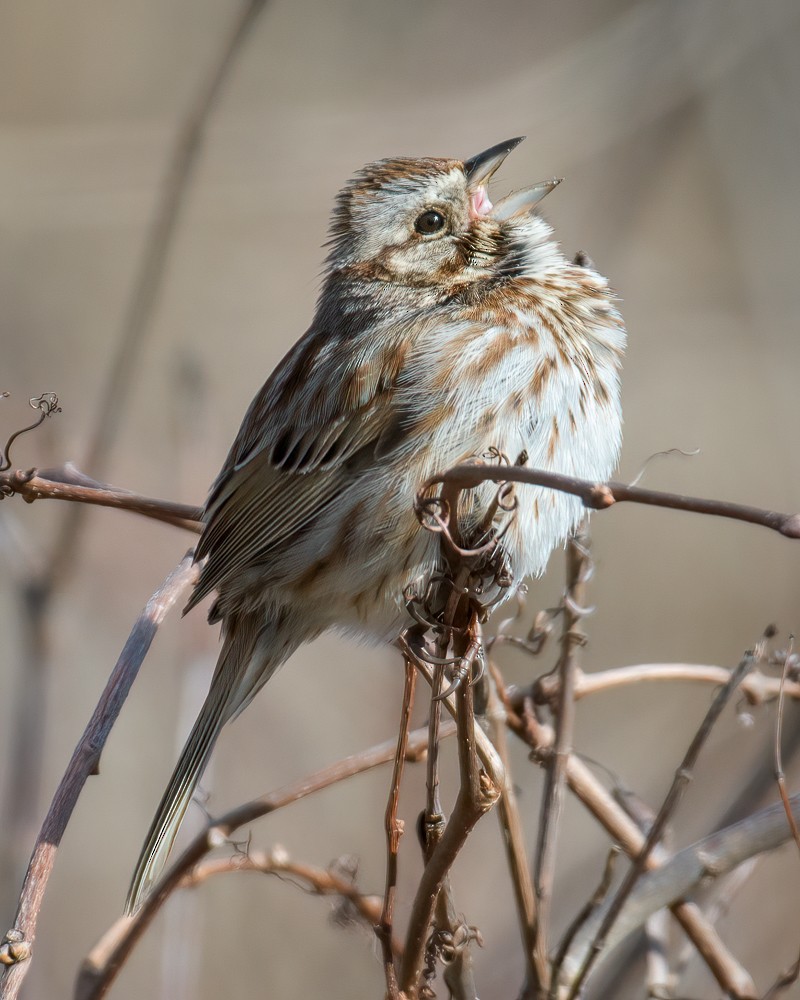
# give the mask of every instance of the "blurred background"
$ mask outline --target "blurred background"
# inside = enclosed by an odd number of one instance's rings
[[[800,510],[797,293],[800,225],[800,7],[795,0],[598,0],[594,3],[451,0],[270,1],[252,22],[210,113],[138,350],[130,351],[106,426],[119,426],[100,468],[86,466],[145,248],[176,150],[243,6],[229,0],[117,3],[6,0],[0,11],[0,385],[0,439],[31,420],[27,397],[57,391],[64,412],[14,446],[14,465],[48,467],[73,459],[91,475],[146,494],[200,504],[254,391],[311,320],[331,199],[350,174],[367,160],[398,154],[467,156],[512,135],[529,136],[495,179],[496,193],[557,174],[566,180],[544,207],[567,251],[587,250],[618,291],[631,338],[624,383],[626,438],[619,478],[632,479],[650,454],[666,448],[701,449],[698,457],[662,459],[648,467],[646,485],[788,510]],[[9,926],[33,838],[67,761],[139,610],[193,540],[185,533],[119,512],[89,509],[47,607],[45,649],[31,649],[24,611],[32,583],[47,579],[66,504],[0,504],[0,774],[2,862],[0,925]],[[800,548],[763,529],[675,512],[620,506],[592,519],[596,565],[585,669],[670,661],[733,666],[772,621],[785,633],[800,627]],[[197,611],[183,621],[174,613],[159,635],[66,832],[43,910],[27,998],[69,997],[78,962],[119,912],[142,839],[208,681],[217,649],[217,634]],[[115,985],[114,997],[317,996],[366,999],[384,994],[372,937],[333,926],[327,903],[277,881],[238,874],[172,899]],[[215,813],[395,734],[403,682],[398,655],[327,637],[297,653],[240,721],[225,731],[204,785]],[[657,805],[711,698],[703,686],[661,685],[602,694],[579,704],[576,745]],[[362,888],[382,891],[386,768],[300,803],[253,826],[254,846],[282,844],[294,859],[323,865],[345,853],[359,856]],[[481,821],[456,869],[456,904],[485,937],[476,959],[484,1000],[514,997],[524,971],[496,819]],[[768,705],[747,726],[733,713],[716,731],[674,825],[678,847],[713,829],[756,773],[766,776],[749,807],[777,798],[770,776],[775,715]],[[788,846],[758,866],[720,927],[763,990],[797,955],[800,864]],[[608,844],[595,822],[571,801],[566,810],[556,891],[556,928],[563,928],[598,882]],[[516,746],[515,777],[532,845],[542,777]],[[563,555],[555,553],[547,579],[532,586],[526,622],[562,592]],[[403,843],[399,921],[406,919],[420,863],[413,835]],[[554,647],[537,662],[503,652],[507,679],[521,684],[554,662]],[[401,806],[410,829],[422,802],[420,768],[409,774]],[[693,964],[686,995],[718,996],[707,972]],[[639,975],[606,988],[604,996],[643,996]],[[798,728],[798,708],[786,707],[787,745]],[[185,826],[196,829],[203,816],[193,807]],[[796,789],[800,770],[791,762],[788,782]]]

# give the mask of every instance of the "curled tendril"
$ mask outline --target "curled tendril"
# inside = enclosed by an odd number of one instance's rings
[[[13,433],[8,439],[4,448],[0,454],[0,472],[8,471],[11,467],[10,450],[14,441],[22,435],[36,428],[49,416],[61,412],[61,408],[58,404],[58,396],[53,392],[45,392],[41,396],[29,398],[29,404],[32,408],[40,411],[40,415],[35,422]],[[9,394],[3,392],[3,397]]]
[[[645,460],[636,476],[629,485],[634,486],[638,485],[644,477],[651,463],[658,458],[667,457],[674,455],[679,455],[685,457],[694,457],[700,454],[700,449],[685,450],[677,447],[666,449],[652,454]]]
[[[464,656],[452,662],[458,665],[449,675],[450,685],[432,700],[436,701],[443,701],[456,691],[469,678],[469,684],[477,684],[484,675],[486,667],[482,642],[473,639],[471,647]],[[477,665],[477,673],[472,669]]]

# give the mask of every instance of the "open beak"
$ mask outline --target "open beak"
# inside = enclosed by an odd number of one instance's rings
[[[502,142],[464,161],[464,168],[471,194],[471,213],[473,217],[487,216],[491,214],[493,218],[503,221],[517,215],[529,212],[536,205],[560,183],[562,179],[555,179],[538,183],[528,188],[517,191],[500,200],[496,205],[492,205],[485,186],[511,151],[517,147],[526,137],[522,136]]]
[[[561,183],[562,178],[553,178],[552,180],[541,182],[530,187],[512,193],[499,201],[494,207],[492,212],[493,218],[503,221],[517,215],[530,212],[542,199]]]
[[[499,167],[511,151],[523,141],[525,137],[521,136],[500,143],[464,161],[464,168],[469,186],[473,189],[487,182]]]

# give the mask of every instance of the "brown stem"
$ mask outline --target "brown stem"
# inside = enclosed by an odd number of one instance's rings
[[[96,483],[70,466],[57,470],[49,470],[45,472],[13,470],[0,474],[0,494],[7,496],[17,494],[30,503],[40,499],[56,499],[126,510],[198,533],[202,530],[201,519],[204,508],[144,496],[104,484]]]
[[[339,761],[322,770],[235,808],[212,822],[193,840],[167,871],[133,917],[125,917],[116,922],[84,962],[79,975],[75,993],[76,1000],[97,1000],[106,995],[121,968],[136,944],[173,891],[179,888],[187,874],[210,851],[226,841],[238,829],[289,804],[345,779],[393,760],[396,752],[397,740],[393,739]],[[417,761],[424,758],[427,745],[427,727],[410,733],[406,754],[406,761]],[[455,725],[449,723],[442,726],[441,739],[455,734]]]
[[[576,674],[574,693],[575,700],[631,684],[649,682],[686,682],[711,684],[715,686],[724,685],[730,679],[731,669],[713,665],[672,663],[652,663],[605,670],[586,674],[579,669]],[[786,696],[800,700],[800,684],[791,680],[768,676],[759,670],[754,670],[741,682],[740,691],[751,705],[759,705],[779,697],[782,685]],[[526,696],[531,696],[536,703],[555,701],[559,696],[560,678],[555,673],[539,677],[531,687],[509,688],[508,693],[511,705],[519,714]]]
[[[526,975],[530,993],[534,996],[539,994],[542,983],[546,981],[548,970],[546,962],[542,965],[538,961],[535,946],[536,905],[532,881],[526,854],[525,836],[509,766],[506,711],[497,692],[497,686],[502,680],[499,669],[494,662],[489,663],[491,681],[487,715],[492,741],[503,764],[505,775],[497,811],[503,837],[515,899],[526,964]]]
[[[468,672],[463,682],[459,684],[455,694],[458,732],[458,751],[461,780],[460,788],[451,817],[423,872],[412,907],[400,977],[400,988],[409,996],[416,996],[418,984],[422,969],[427,935],[437,898],[444,881],[475,823],[495,802],[499,793],[498,786],[478,768],[477,759],[471,685]],[[470,669],[479,651],[479,644],[473,633],[462,660]]]
[[[506,466],[475,464],[460,465],[427,480],[423,491],[439,483],[464,489],[473,488],[484,481],[525,483],[545,487],[578,496],[587,509],[602,510],[620,502],[630,502],[729,518],[764,526],[796,540],[800,537],[800,513],[788,514],[731,502],[700,498],[641,488],[616,482],[600,483],[522,466]]]
[[[649,831],[643,848],[629,868],[597,932],[589,952],[571,986],[569,1000],[576,1000],[596,958],[603,947],[607,936],[637,881],[646,869],[648,858],[662,836],[667,823],[690,780],[699,755],[723,709],[741,680],[749,670],[754,661],[753,653],[747,653],[733,673],[728,682],[717,694],[683,759],[665,799]]]
[[[101,752],[160,624],[184,591],[197,577],[197,568],[190,552],[151,598],[137,620],[57,789],[35,844],[23,885],[13,926],[0,947],[0,954],[12,959],[0,985],[0,999],[15,1000],[29,967],[28,961],[35,936],[39,913],[60,842],[86,780],[98,771]]]
[[[179,889],[196,888],[214,876],[238,872],[253,872],[270,875],[289,877],[286,881],[297,881],[314,894],[322,896],[338,896],[347,901],[363,923],[372,931],[379,933],[382,903],[380,896],[365,896],[351,880],[337,873],[334,867],[324,868],[291,860],[283,847],[276,847],[270,851],[251,851],[235,854],[231,857],[209,859],[195,866],[184,878],[179,885]],[[395,940],[391,945],[398,956],[402,954],[400,944]],[[97,961],[101,956],[92,953],[88,959]]]
[[[378,933],[382,948],[384,970],[389,1000],[400,1000],[392,946],[394,909],[397,880],[399,844],[403,831],[403,823],[398,817],[398,807],[403,768],[407,751],[411,714],[413,708],[416,678],[416,669],[411,659],[404,657],[405,677],[400,725],[389,796],[385,817],[387,849],[385,892]]]
[[[535,962],[540,969],[548,970],[550,916],[555,870],[555,855],[565,790],[567,761],[572,750],[575,709],[574,702],[574,684],[577,667],[577,651],[586,639],[578,629],[584,612],[589,559],[586,546],[588,539],[583,530],[567,543],[567,588],[563,604],[563,617],[562,648],[557,671],[560,681],[555,726],[555,740],[553,751],[548,758],[541,815],[534,864],[534,880],[538,911],[535,932]],[[541,987],[549,992],[550,984],[548,971]]]
[[[792,659],[793,645],[793,637],[791,635],[781,674],[774,746],[775,776],[781,798],[792,835],[799,852],[800,850],[800,833],[792,811],[787,790],[782,755],[782,744],[783,720],[785,701],[785,691],[788,673]]]
[[[567,781],[571,790],[629,857],[635,858],[645,846],[644,834],[581,760],[571,754],[567,763]],[[695,904],[678,902],[669,908],[723,989],[737,997],[750,996],[755,988],[751,977],[727,948],[712,925],[708,922]],[[515,712],[505,698],[505,691],[498,690],[506,704],[509,728],[539,755],[553,744],[554,735],[551,729],[538,723],[532,712],[526,711],[524,718]],[[647,868],[655,868],[664,861],[664,853],[656,849],[649,857]]]

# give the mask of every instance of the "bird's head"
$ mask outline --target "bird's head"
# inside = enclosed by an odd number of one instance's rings
[[[407,285],[447,287],[498,274],[512,273],[512,263],[519,255],[519,241],[530,228],[531,212],[536,204],[560,182],[556,180],[543,182],[512,194],[493,205],[488,194],[487,183],[508,154],[523,140],[515,137],[464,161],[439,158],[395,158],[378,161],[363,168],[338,196],[331,223],[328,264],[331,272],[347,272]]]

